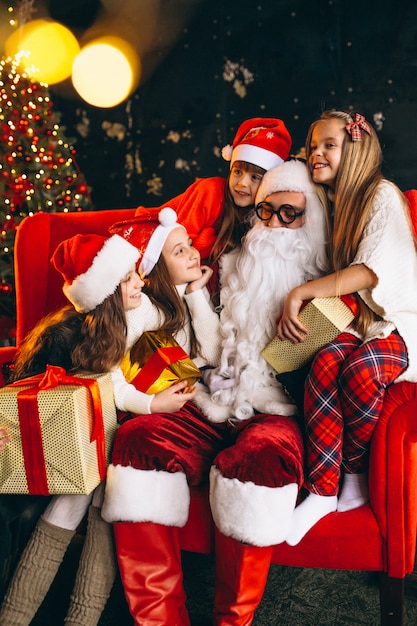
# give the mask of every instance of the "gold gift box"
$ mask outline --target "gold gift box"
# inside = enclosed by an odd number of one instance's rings
[[[330,297],[326,298],[314,298],[301,310],[298,317],[302,323],[309,331],[303,342],[295,344],[287,339],[281,341],[277,335],[262,351],[261,355],[279,374],[296,370],[307,364],[322,347],[337,337],[342,331],[346,329],[353,320],[356,312],[356,304],[353,297],[345,298],[346,302],[341,298],[337,297]]]
[[[138,390],[151,394],[155,394],[182,380],[187,380],[191,387],[201,376],[201,372],[188,355],[169,334],[152,331],[145,331],[124,358],[121,365],[122,370],[128,382],[132,383]]]
[[[35,451],[38,459],[44,458],[48,494],[89,494],[103,479],[103,454],[105,455],[104,463],[109,461],[113,439],[117,426],[117,421],[111,374],[77,374],[76,379],[94,379],[97,383],[101,400],[104,437],[104,450],[102,442],[101,450],[96,440],[91,440],[93,431],[97,432],[97,425],[101,424],[93,414],[93,407],[90,393],[86,387],[81,385],[62,384],[45,390],[39,389],[36,399],[38,410],[28,412],[28,428],[37,429],[39,423],[42,450]],[[0,453],[0,493],[28,493],[46,495],[42,490],[30,491],[28,483],[33,484],[34,463],[26,468],[23,449],[17,395],[34,385],[24,384],[34,379],[27,379],[19,382],[19,386],[10,385],[0,389],[0,424],[8,429],[12,439]],[[37,423],[37,411],[40,416]],[[99,469],[100,459],[102,464]]]

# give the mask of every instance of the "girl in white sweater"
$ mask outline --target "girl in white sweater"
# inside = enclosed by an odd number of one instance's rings
[[[15,367],[15,379],[45,371],[47,364],[58,365],[70,371],[86,370],[93,372],[112,371],[115,400],[118,409],[135,413],[167,413],[179,410],[195,396],[196,390],[184,380],[154,395],[142,393],[127,383],[118,365],[127,351],[145,330],[157,330],[163,327],[172,331],[181,347],[188,352],[196,345],[196,364],[217,366],[219,353],[218,316],[214,311],[205,285],[211,277],[211,269],[200,266],[200,255],[193,246],[184,228],[176,222],[176,213],[171,209],[166,208],[150,216],[140,250],[116,233],[108,239],[94,235],[79,235],[60,243],[51,261],[65,279],[63,290],[72,305],[42,320],[26,340]],[[104,483],[88,495],[66,495],[54,496],[39,521],[17,567],[0,612],[0,623],[4,626],[24,626],[29,624],[48,591],[75,531],[88,510],[88,527],[69,610],[65,620],[67,626],[96,626],[111,590],[116,572],[111,526],[101,518]],[[158,262],[165,264],[169,277],[161,302],[142,293],[145,275],[158,270]],[[171,316],[164,311],[167,302],[171,302]],[[139,261],[139,274],[134,267]]]
[[[287,542],[294,546],[325,515],[334,511],[346,511],[360,506],[368,500],[367,471],[370,439],[381,412],[386,386],[401,380],[417,381],[417,256],[405,198],[396,186],[384,178],[381,172],[382,151],[375,131],[362,115],[336,111],[327,111],[311,125],[307,138],[306,149],[311,177],[325,189],[331,235],[330,248],[333,273],[295,288],[289,294],[278,328],[280,338],[300,342],[307,331],[298,318],[302,302],[312,298],[357,293],[359,313],[352,326],[319,352],[314,361],[306,385],[304,407],[306,427],[307,498],[295,509]]]

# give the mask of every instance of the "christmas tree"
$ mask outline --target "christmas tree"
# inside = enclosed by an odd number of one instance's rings
[[[92,206],[89,189],[83,176],[77,168],[74,150],[59,124],[59,115],[54,110],[48,87],[45,83],[37,82],[28,72],[21,69],[18,58],[7,58],[0,61],[0,340],[4,343],[12,342],[15,311],[13,258],[16,229],[22,219],[38,212],[63,212],[91,210]]]

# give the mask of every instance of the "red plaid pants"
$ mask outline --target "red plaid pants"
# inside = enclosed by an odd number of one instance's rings
[[[321,495],[337,495],[342,465],[346,473],[360,473],[367,470],[369,454],[369,445],[374,428],[381,412],[385,390],[408,366],[407,350],[403,340],[396,331],[386,338],[377,338],[365,343],[345,331],[316,355],[306,381],[304,401],[304,410],[306,434],[306,457],[307,479],[305,486],[309,491]]]

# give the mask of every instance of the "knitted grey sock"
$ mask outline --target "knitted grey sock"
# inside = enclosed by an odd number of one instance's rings
[[[111,591],[116,575],[117,568],[112,525],[104,521],[101,517],[101,509],[90,505],[89,511],[87,532],[81,556],[68,613],[64,621],[66,626],[97,626]]]
[[[5,626],[28,626],[42,603],[60,566],[69,544],[75,531],[60,528],[40,518],[22,555],[4,599],[0,612],[0,625]]]

